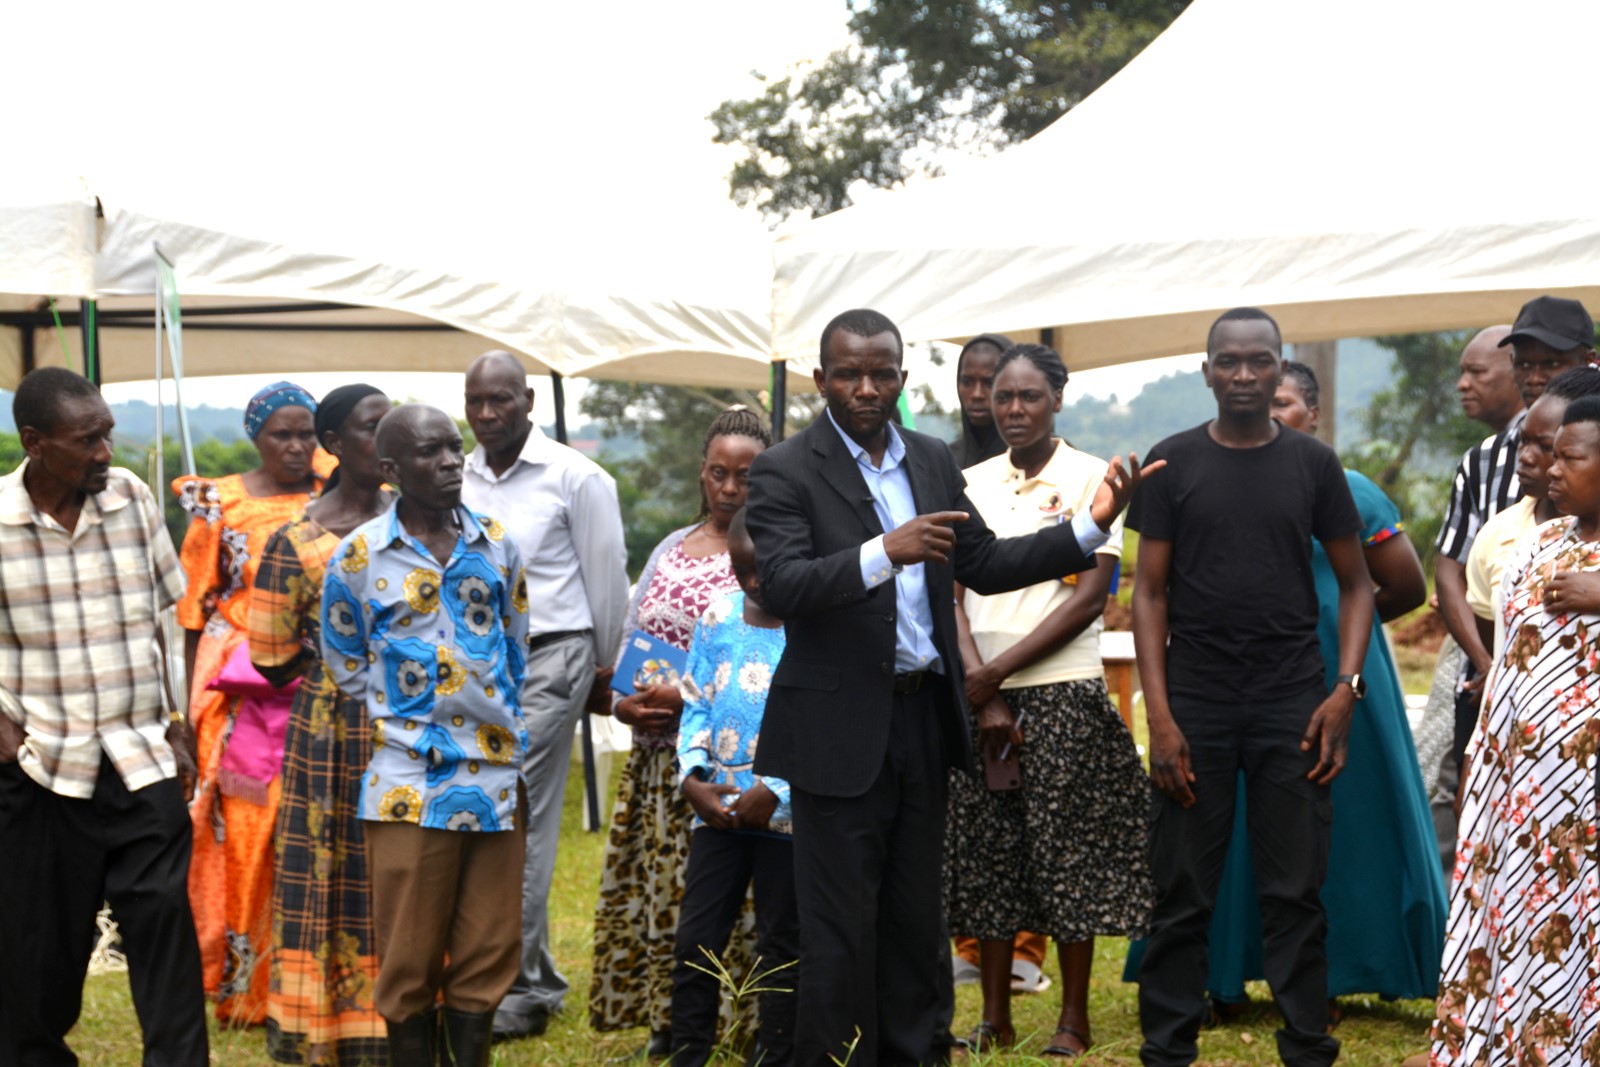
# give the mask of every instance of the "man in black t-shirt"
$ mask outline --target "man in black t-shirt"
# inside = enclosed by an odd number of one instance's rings
[[[1279,1055],[1290,1067],[1320,1067],[1337,1059],[1339,1044],[1328,1033],[1326,923],[1320,899],[1332,824],[1329,785],[1343,767],[1350,717],[1365,687],[1359,676],[1372,620],[1373,597],[1359,539],[1360,521],[1337,457],[1328,447],[1271,419],[1270,404],[1282,374],[1281,335],[1270,315],[1248,307],[1227,312],[1212,326],[1203,373],[1219,404],[1215,420],[1160,442],[1149,456],[1170,461],[1166,477],[1145,483],[1133,502],[1126,524],[1141,533],[1133,601],[1133,630],[1149,725],[1151,775],[1155,791],[1150,847],[1158,897],[1140,974],[1141,1058],[1148,1067],[1179,1067],[1193,1062],[1206,1006],[1207,932],[1234,820],[1237,774],[1245,773],[1249,832],[1264,925],[1264,970],[1286,1022],[1278,1034]],[[1331,693],[1325,687],[1317,634],[1317,601],[1312,574],[1312,536],[1323,544],[1340,586],[1340,676]]]

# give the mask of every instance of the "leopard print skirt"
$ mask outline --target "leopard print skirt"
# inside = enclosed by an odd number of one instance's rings
[[[588,1011],[592,1028],[604,1032],[647,1026],[654,1033],[670,1031],[674,942],[691,840],[692,811],[679,786],[676,749],[635,746],[622,773],[608,833],[595,924],[595,950]],[[754,957],[754,912],[748,897],[743,915],[732,933],[722,962],[736,980],[743,980]],[[738,1006],[740,1031],[746,1034],[755,1032],[755,997],[749,997]],[[725,1029],[735,1015],[731,999],[725,995],[722,1013]]]

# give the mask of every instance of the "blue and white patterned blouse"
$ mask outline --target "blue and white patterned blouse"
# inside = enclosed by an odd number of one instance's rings
[[[708,781],[748,790],[759,780],[779,799],[768,826],[772,832],[792,833],[789,786],[783,779],[755,776],[752,767],[771,678],[785,647],[784,629],[753,627],[744,621],[745,595],[738,591],[712,603],[697,622],[680,686],[684,696],[684,709],[680,720],[678,750],[681,781],[698,769]],[[696,815],[694,825],[700,827],[704,822]]]
[[[526,588],[520,554],[497,521],[457,508],[461,533],[444,568],[402,525],[395,508],[355,529],[335,550],[324,579],[321,636],[324,661],[338,687],[364,703],[371,726],[374,753],[361,782],[360,819],[412,823],[437,830],[512,831],[523,755],[528,743],[519,703],[528,628]]]

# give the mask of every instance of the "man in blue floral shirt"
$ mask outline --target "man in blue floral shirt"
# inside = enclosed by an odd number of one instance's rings
[[[394,509],[354,530],[335,551],[324,582],[322,637],[324,660],[340,688],[364,701],[372,729],[373,757],[362,779],[360,806],[368,851],[379,967],[374,1002],[387,1024],[392,1067],[488,1064],[493,1012],[517,974],[520,945],[520,892],[524,843],[520,770],[527,739],[519,707],[528,623],[523,567],[514,543],[495,520],[468,512],[459,502],[464,463],[461,436],[453,421],[437,408],[411,403],[394,409],[378,426],[377,446],[384,475],[402,491]],[[436,1051],[442,1041],[452,1057],[447,1061]],[[434,1008],[443,991],[442,1023]]]

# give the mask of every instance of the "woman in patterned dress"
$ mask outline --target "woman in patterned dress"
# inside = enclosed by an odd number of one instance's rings
[[[272,950],[267,1015],[267,1053],[276,1062],[323,1065],[382,1065],[387,1059],[386,1028],[372,1001],[377,967],[357,784],[371,751],[363,705],[334,686],[319,657],[318,632],[323,572],[340,539],[390,505],[375,451],[375,429],[392,402],[374,386],[358,384],[337,388],[322,399],[314,420],[318,441],[340,461],[323,494],[305,507],[304,515],[278,530],[266,544],[250,604],[249,633],[252,664],[271,683],[283,685],[300,678],[286,732],[281,797],[276,834],[277,872],[272,895]]]
[[[1141,936],[1149,919],[1153,892],[1147,854],[1149,785],[1131,736],[1107,695],[1099,649],[1100,622],[1121,548],[1120,519],[1096,556],[1098,567],[1075,576],[989,597],[959,591],[958,630],[977,751],[997,754],[1009,747],[1018,753],[1020,788],[992,792],[980,777],[952,771],[945,854],[945,899],[952,934],[978,938],[984,1016],[966,1043],[976,1053],[1014,1044],[1010,1004],[1013,940],[1020,930],[1047,934],[1056,939],[1062,974],[1062,1009],[1044,1056],[1076,1057],[1091,1045],[1087,1000],[1095,935]],[[1067,520],[1089,508],[1104,485],[1105,461],[1086,456],[1052,434],[1068,370],[1048,346],[1025,344],[1008,348],[997,366],[992,393],[995,422],[1009,450],[965,471],[971,501],[998,536],[1020,536]]]
[[[276,530],[302,513],[334,461],[316,446],[313,424],[315,402],[304,389],[284,381],[259,390],[246,407],[245,430],[260,454],[261,465],[249,472],[212,479],[182,475],[171,484],[181,506],[193,516],[179,555],[188,578],[188,592],[176,608],[177,621],[187,632],[185,659],[190,688],[190,718],[197,736],[200,782],[190,811],[195,837],[188,882],[208,994],[217,998],[217,1019],[232,1026],[258,1025],[265,1019],[268,977],[260,963],[270,946],[271,844],[280,787],[279,776],[249,773],[268,764],[274,743],[281,749],[282,734],[250,729],[250,759],[234,725],[241,697],[209,687],[245,643],[252,586],[266,541]]]
[[[675,685],[658,685],[615,701],[614,715],[633,729],[632,747],[619,784],[606,847],[595,925],[595,951],[590,996],[590,1022],[597,1032],[649,1026],[648,1054],[664,1056],[671,1052],[671,1004],[674,939],[690,841],[692,813],[679,788],[677,769],[677,726],[683,703]],[[771,443],[765,422],[749,409],[735,407],[720,414],[706,433],[701,474],[704,516],[701,522],[670,533],[653,551],[636,584],[624,630],[624,641],[637,630],[687,651],[698,618],[711,603],[737,590],[727,551],[727,526],[745,502],[747,472],[755,457]]]
[[[1600,744],[1595,672],[1600,663],[1600,602],[1594,595],[1596,572],[1600,572],[1600,397],[1572,401],[1555,438],[1555,459],[1549,471],[1549,496],[1568,517],[1543,524],[1524,543],[1503,578],[1505,647],[1486,683],[1483,710],[1469,748],[1445,957],[1433,1031],[1432,1061],[1440,1067],[1600,1063],[1600,866],[1597,862],[1597,754]]]

